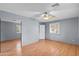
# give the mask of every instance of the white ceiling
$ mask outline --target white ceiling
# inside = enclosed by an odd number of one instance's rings
[[[55,7],[52,7],[50,6],[56,3],[3,3],[1,4],[0,2],[0,10],[1,10],[12,13],[13,13],[17,15],[11,17],[14,17],[18,15],[22,15],[19,17],[23,16],[27,17],[34,18],[39,21],[42,22],[46,22],[54,20],[58,20],[64,18],[74,17],[79,16],[79,10],[78,12],[79,8],[79,4],[77,3],[59,3],[59,6]],[[48,20],[43,20],[43,19],[39,17],[35,17],[35,15],[40,14],[44,12],[47,11],[51,13],[52,15],[57,16],[55,18]],[[6,16],[9,17],[11,16]]]

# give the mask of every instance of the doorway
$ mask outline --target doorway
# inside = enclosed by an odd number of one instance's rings
[[[45,25],[40,25],[40,39],[45,39]]]

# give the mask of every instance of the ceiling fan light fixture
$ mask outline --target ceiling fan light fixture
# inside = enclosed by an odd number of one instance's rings
[[[48,20],[50,18],[46,17],[43,17],[44,20]]]
[[[48,14],[42,14],[42,17],[48,17]]]
[[[41,15],[42,19],[46,20],[54,18],[56,16],[51,16],[53,15],[46,13],[48,12],[45,12]]]
[[[51,19],[54,17],[54,16],[46,14],[47,15],[42,15],[42,18],[46,20]]]

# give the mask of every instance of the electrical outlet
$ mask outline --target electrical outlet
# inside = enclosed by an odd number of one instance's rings
[[[74,41],[76,40],[71,40]]]

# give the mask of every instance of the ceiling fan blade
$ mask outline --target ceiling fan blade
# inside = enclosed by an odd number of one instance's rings
[[[56,3],[52,5],[52,7],[59,6],[59,3]]]

